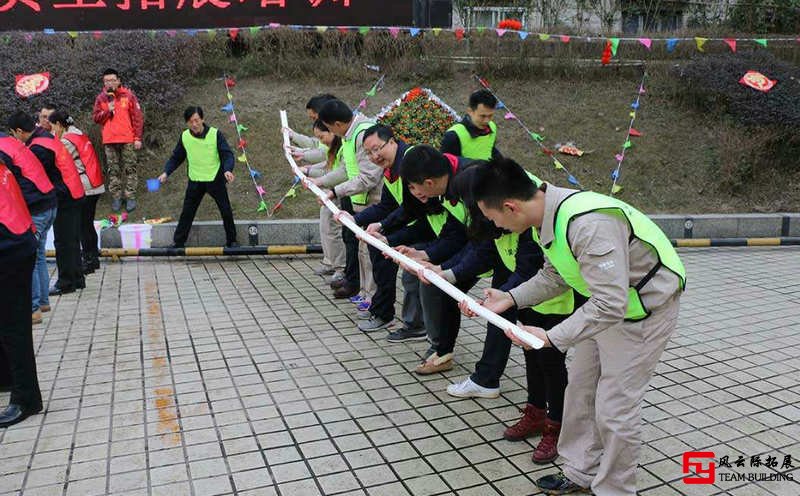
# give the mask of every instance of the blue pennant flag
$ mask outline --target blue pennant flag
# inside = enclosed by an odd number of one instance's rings
[[[619,178],[619,171],[618,169],[614,169],[611,174],[611,179],[615,181]]]
[[[578,181],[577,180],[573,175],[569,175],[568,180],[569,183],[574,185],[578,185]]]
[[[672,39],[668,39],[666,45],[667,51],[670,52],[674,51],[675,48],[679,40],[674,38]]]
[[[520,31],[518,34],[520,39],[523,40],[524,40],[528,37],[529,33],[524,31]]]
[[[195,36],[198,32],[198,30],[196,29],[188,29],[184,32],[190,36]]]
[[[496,105],[496,109],[502,109],[506,108],[504,103],[502,101],[498,100],[498,103]]]
[[[250,169],[250,174],[252,178],[257,179],[261,177],[261,173],[254,169]]]
[[[417,36],[420,32],[420,29],[418,28],[410,28],[409,31],[411,36],[413,37]]]
[[[229,102],[229,103],[222,107],[221,110],[225,112],[233,112],[234,108],[232,103]]]
[[[637,109],[639,108],[639,104],[638,100],[632,103],[631,106],[633,109]]]
[[[52,28],[44,28],[43,32],[45,33],[43,34],[49,34],[47,35],[55,34],[55,30]]]

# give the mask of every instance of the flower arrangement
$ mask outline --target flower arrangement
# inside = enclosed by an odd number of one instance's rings
[[[439,148],[442,137],[446,130],[459,120],[458,114],[450,107],[434,95],[432,91],[426,88],[416,87],[406,93],[382,110],[376,117],[377,121],[392,128],[396,137],[411,145],[426,144]]]
[[[497,27],[500,29],[504,29],[516,31],[521,31],[523,27],[522,22],[516,19],[505,19],[500,21]]]

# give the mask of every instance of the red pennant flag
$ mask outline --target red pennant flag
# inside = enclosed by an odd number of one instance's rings
[[[239,31],[239,29],[237,28],[230,28],[229,30],[229,34],[231,39],[234,40],[237,38]]]
[[[542,153],[544,153],[544,154],[552,157],[554,153],[553,150],[548,149],[550,148],[543,147],[542,149]]]
[[[565,43],[569,43],[570,41],[570,36],[566,35],[560,35],[560,38],[561,42]]]
[[[612,43],[609,41],[607,41],[601,57],[601,64],[604,65],[608,65],[610,62],[612,55]]]
[[[232,77],[226,77],[225,80],[225,84],[226,88],[231,88],[235,87],[236,83],[234,78]]]
[[[489,88],[490,86],[489,81],[484,78],[479,78],[479,83],[485,88]]]
[[[238,143],[238,148],[240,149],[244,149],[246,146],[246,140],[243,138],[241,138]]]
[[[726,38],[724,41],[730,48],[732,52],[736,52],[736,40],[731,38]]]
[[[630,131],[630,136],[637,137],[641,137],[642,135],[642,133],[637,130],[633,128],[631,128]]]
[[[464,37],[464,29],[462,28],[459,28],[455,29],[455,36],[457,40],[462,40]]]
[[[102,33],[99,31],[94,31],[93,34],[94,39],[99,39],[102,37]]]
[[[336,28],[340,31],[340,32],[345,33],[349,32],[349,28],[344,26],[340,26]]]

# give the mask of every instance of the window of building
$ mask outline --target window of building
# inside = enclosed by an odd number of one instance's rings
[[[479,7],[474,7],[470,8],[469,22],[468,27],[482,27],[493,28],[497,26],[499,22],[505,19],[516,19],[521,21],[523,25],[526,25],[526,10],[518,7],[483,6]]]

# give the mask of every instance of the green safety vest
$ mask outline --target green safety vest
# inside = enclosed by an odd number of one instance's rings
[[[358,137],[362,132],[375,125],[373,121],[364,121],[357,125],[352,135],[351,139],[342,139],[342,156],[345,166],[348,180],[355,178],[360,172],[357,159],[356,142]],[[368,197],[368,192],[354,194],[350,196],[352,203],[359,205],[366,205]]]
[[[342,163],[343,147],[340,147],[335,156],[334,161],[331,167],[332,171],[340,167]]]
[[[220,168],[221,162],[217,145],[217,138],[218,130],[211,126],[204,138],[198,138],[191,134],[190,130],[186,129],[181,136],[181,142],[186,152],[187,162],[188,176],[190,180],[200,182],[209,182],[214,180]]]
[[[571,250],[567,235],[568,226],[574,218],[587,213],[598,212],[619,217],[626,220],[632,231],[632,236],[643,242],[653,249],[659,260],[657,266],[635,287],[628,287],[628,304],[625,320],[637,321],[647,318],[651,313],[642,303],[639,290],[662,265],[679,277],[681,289],[685,287],[686,274],[684,266],[670,241],[657,225],[645,215],[626,203],[611,197],[588,191],[573,193],[558,206],[554,223],[554,239],[548,246],[542,245],[535,233],[535,240],[540,243],[545,254],[560,275],[574,290],[588,298],[592,295],[588,285],[581,275],[579,264]]]
[[[477,137],[472,137],[466,127],[463,123],[456,123],[447,130],[455,133],[459,140],[461,148],[461,156],[466,158],[480,160],[490,160],[492,157],[492,152],[496,141],[497,133],[497,126],[493,121],[489,121],[489,127],[491,132],[485,135]]]
[[[402,178],[398,177],[394,182],[390,182],[388,178],[384,174],[383,181],[385,186],[395,200],[399,204],[397,205],[402,205],[403,201],[403,185]]]
[[[519,233],[505,234],[494,240],[499,257],[507,269],[513,273],[516,269],[516,256],[518,251],[519,239]],[[574,310],[574,294],[572,290],[568,291],[554,298],[541,303],[532,308],[539,313],[550,315],[554,314],[561,315],[570,315]],[[525,171],[529,178],[535,183],[537,187],[541,185],[542,181],[530,172]],[[538,241],[535,229],[532,229],[534,240]]]

